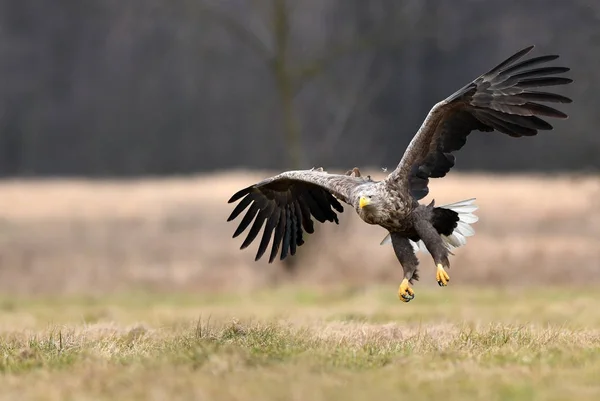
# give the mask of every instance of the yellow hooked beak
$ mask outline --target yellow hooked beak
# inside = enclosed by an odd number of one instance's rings
[[[359,206],[361,209],[370,204],[370,199],[363,196],[361,196],[359,200]]]

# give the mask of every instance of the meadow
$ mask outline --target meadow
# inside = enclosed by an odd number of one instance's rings
[[[322,225],[298,252],[295,274],[287,274],[280,263],[254,262],[255,245],[239,251],[243,238],[231,239],[235,226],[225,221],[233,206],[225,204],[231,193],[271,172],[231,172],[195,177],[115,181],[67,180],[24,180],[0,182],[0,399],[56,400],[105,399],[315,400],[414,399],[556,400],[563,399],[596,400],[600,398],[600,291],[600,178],[593,176],[523,176],[459,174],[432,183],[431,196],[439,205],[477,196],[479,222],[475,224],[476,234],[451,260],[449,288],[436,287],[433,263],[421,254],[421,279],[414,287],[417,297],[406,305],[395,296],[402,273],[391,248],[378,245],[386,232],[362,223],[349,207],[340,217],[340,225]],[[373,170],[374,179],[383,174]]]

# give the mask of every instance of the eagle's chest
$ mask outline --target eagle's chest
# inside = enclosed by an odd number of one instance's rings
[[[412,220],[410,215],[410,211],[407,207],[403,207],[394,210],[387,216],[379,222],[379,225],[388,230],[393,231],[399,231],[401,232],[409,230],[412,226]]]
[[[364,210],[357,210],[357,212],[363,221],[369,224],[374,225],[379,225],[381,220],[380,216],[370,211],[366,210],[362,209]]]

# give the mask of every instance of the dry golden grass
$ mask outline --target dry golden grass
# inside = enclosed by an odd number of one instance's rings
[[[249,290],[283,280],[278,262],[269,266],[264,260],[253,262],[257,243],[243,251],[238,250],[243,238],[230,238],[236,225],[225,221],[233,207],[225,202],[238,189],[273,172],[234,172],[188,178],[109,181],[50,180],[44,181],[7,181],[0,183],[0,291],[16,293],[42,292],[49,293],[104,292],[140,288],[186,291]],[[552,284],[563,285],[598,282],[600,278],[600,180],[596,177],[572,177],[463,175],[454,173],[443,180],[433,180],[431,194],[426,200],[433,198],[440,204],[474,197],[478,198],[480,220],[475,226],[477,233],[451,260],[452,285],[479,284],[507,285]],[[384,282],[395,286],[401,275],[401,270],[390,246],[378,245],[386,233],[380,228],[365,224],[347,207],[339,224],[318,225],[317,232],[297,254],[299,273],[294,280],[307,284],[334,284],[342,281],[355,285]],[[416,288],[434,284],[431,259],[421,255],[421,281]],[[379,179],[384,173],[372,172]]]
[[[440,398],[451,401],[469,399],[502,400],[597,400],[600,395],[600,311],[597,307],[600,297],[598,291],[506,290],[424,289],[419,295],[419,303],[401,304],[386,287],[359,291],[341,287],[324,291],[296,287],[240,294],[152,296],[144,293],[98,297],[49,297],[6,298],[1,301],[0,375],[0,399],[66,400],[93,399],[151,400],[155,399],[268,400],[364,400],[381,399],[418,401]]]

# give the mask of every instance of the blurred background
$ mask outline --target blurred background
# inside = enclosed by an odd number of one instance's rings
[[[291,280],[313,284],[348,283],[359,286],[382,281],[395,287],[403,275],[391,248],[379,246],[384,230],[366,225],[347,207],[339,226],[323,224],[288,263],[253,262],[257,243],[240,252],[242,238],[230,239],[236,225],[225,221],[232,207],[225,202],[237,190],[282,169],[322,167],[334,173],[356,167],[380,180],[384,168],[393,169],[432,105],[525,46],[537,45],[531,55],[561,54],[554,65],[569,66],[574,83],[556,90],[575,101],[558,107],[571,118],[552,122],[555,129],[532,138],[515,139],[499,134],[474,133],[457,157],[457,167],[444,180],[433,180],[427,201],[435,197],[437,204],[478,197],[477,235],[452,260],[452,285],[485,284],[495,285],[570,284],[600,282],[600,73],[600,3],[593,0],[554,1],[392,0],[103,0],[42,2],[5,0],[0,3],[0,176],[0,291],[36,293],[105,292],[142,288],[185,291],[244,290]],[[431,259],[421,256],[421,285],[435,285]]]

